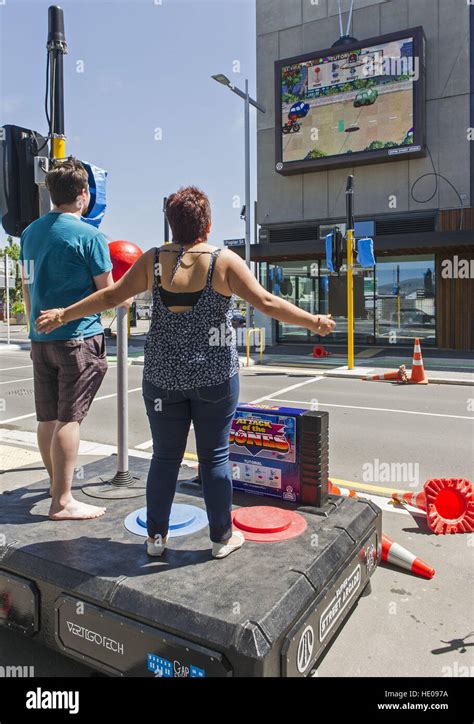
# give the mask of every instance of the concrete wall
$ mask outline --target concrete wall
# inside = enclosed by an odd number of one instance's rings
[[[417,203],[411,199],[410,188],[418,177],[433,170],[429,157],[291,176],[284,177],[274,171],[275,160],[274,137],[275,118],[274,97],[274,60],[329,47],[339,37],[338,0],[256,0],[257,24],[257,98],[267,109],[266,114],[258,113],[257,140],[258,166],[258,224],[337,218],[344,215],[344,188],[347,174],[353,172],[356,177],[357,190],[356,211],[359,215],[458,207],[458,197],[445,181],[439,180],[437,193],[429,203]],[[465,0],[355,0],[351,34],[359,40],[420,25],[424,28],[427,46],[426,92],[427,142],[437,172],[447,177],[464,198],[464,204],[470,206],[470,181],[468,129],[470,125],[469,108],[469,6]],[[420,182],[414,191],[417,198],[428,198],[435,188],[435,179],[431,177]],[[389,209],[389,196],[397,196],[397,209]],[[340,0],[343,9],[349,8],[349,0]],[[342,23],[345,30],[348,16],[345,12]]]

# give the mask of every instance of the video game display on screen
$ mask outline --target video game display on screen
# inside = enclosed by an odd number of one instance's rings
[[[379,158],[417,153],[425,155],[420,144],[422,140],[421,113],[417,112],[416,93],[419,88],[422,71],[419,43],[415,35],[406,30],[400,37],[386,36],[357,48],[340,46],[297,62],[286,63],[281,60],[277,65],[277,101],[281,107],[281,128],[277,129],[281,146],[277,150],[277,171],[296,161],[301,171],[301,163],[319,161],[318,167],[340,166],[347,155],[347,166],[362,159],[370,162],[370,154],[376,154]]]

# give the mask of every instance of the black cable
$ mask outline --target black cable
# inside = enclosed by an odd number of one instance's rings
[[[46,74],[46,83],[44,104],[44,108],[47,121],[48,125],[48,134],[43,144],[39,148],[36,133],[32,132],[37,147],[35,155],[39,155],[39,154],[47,144],[51,137],[51,122],[48,110],[48,101],[50,92],[49,83],[49,73],[50,57],[48,51],[47,55]]]
[[[458,191],[451,181],[441,174],[437,172],[434,163],[429,147],[427,147],[428,154],[430,158],[433,169],[433,172],[426,173],[417,178],[413,183],[410,190],[410,194],[413,201],[420,204],[429,203],[435,196],[438,190],[438,178],[443,179],[454,191],[458,197],[461,209],[459,230],[463,230],[463,216],[464,208],[462,199]],[[415,186],[423,179],[430,176],[435,176],[435,188],[431,196],[423,200],[415,197],[414,192]]]
[[[49,127],[50,129],[50,136],[52,140],[54,133],[55,130],[53,124],[54,124],[56,108],[55,110],[55,97],[54,92],[56,80],[56,57],[54,54],[53,57],[51,79],[50,97],[51,103],[51,114]]]
[[[48,50],[47,54],[46,75],[45,103],[45,113],[48,124],[49,131],[51,127],[51,123],[48,109],[49,89],[49,83],[48,85],[49,77],[50,55]]]

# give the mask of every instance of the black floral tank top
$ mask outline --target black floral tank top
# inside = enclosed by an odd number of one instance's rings
[[[144,350],[144,379],[159,387],[166,389],[189,389],[221,383],[238,373],[239,362],[234,329],[232,323],[235,295],[227,297],[217,292],[211,285],[213,271],[220,249],[212,250],[206,284],[194,306],[190,310],[180,313],[170,311],[164,303],[160,295],[159,250],[155,251],[155,272],[153,292],[153,307],[151,323]],[[182,257],[182,252],[178,257],[174,272]]]

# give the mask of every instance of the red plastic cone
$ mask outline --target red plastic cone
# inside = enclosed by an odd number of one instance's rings
[[[340,487],[333,484],[332,481],[328,480],[328,493],[330,494],[343,496],[348,497],[358,497],[355,491],[344,487]]]
[[[425,374],[421,350],[420,341],[418,337],[415,340],[411,374],[409,382],[411,384],[428,384],[428,379]]]
[[[425,483],[423,491],[415,493],[406,493],[401,496],[396,493],[392,494],[392,499],[412,505],[427,512],[427,523],[430,529],[436,534],[449,534],[474,532],[474,490],[470,480],[456,478],[448,479],[431,479]]]
[[[396,492],[392,493],[392,499],[396,501],[401,503],[405,503],[411,505],[420,509],[426,511],[426,497],[424,491],[414,493],[410,492],[407,492],[402,495]]]
[[[373,381],[380,380],[396,380],[400,382],[404,382],[407,381],[407,377],[405,369],[405,365],[401,365],[398,370],[394,370],[380,375],[367,375],[361,378],[364,380],[369,380]]]
[[[410,571],[414,574],[424,578],[431,579],[435,574],[435,569],[430,566],[421,559],[417,557],[405,548],[382,533],[382,560],[399,567]]]
[[[399,379],[399,370],[395,370],[379,375],[380,374],[374,375],[367,375],[362,378],[364,380],[394,380]]]

